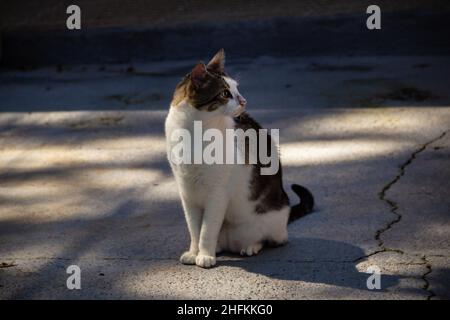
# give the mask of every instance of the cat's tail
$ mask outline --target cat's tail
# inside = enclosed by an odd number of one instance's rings
[[[297,184],[293,184],[291,187],[294,192],[298,195],[300,199],[300,203],[291,207],[288,224],[312,212],[314,205],[314,198],[311,192],[306,188]]]

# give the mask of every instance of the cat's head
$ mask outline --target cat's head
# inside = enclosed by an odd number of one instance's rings
[[[201,111],[208,112],[222,112],[234,116],[238,115],[244,110],[246,103],[246,99],[238,92],[238,83],[225,73],[225,54],[222,48],[211,60],[206,66],[203,62],[197,63],[189,74],[180,82],[175,91],[173,104],[186,100],[189,106]]]

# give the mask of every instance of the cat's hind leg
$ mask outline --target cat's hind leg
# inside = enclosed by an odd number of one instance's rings
[[[240,254],[242,256],[252,256],[258,254],[263,247],[262,241],[258,241],[253,244],[241,249]]]
[[[262,214],[253,213],[250,219],[244,222],[229,228],[228,235],[228,245],[231,251],[244,256],[252,256],[258,254],[266,243],[270,243],[275,246],[279,246],[284,244],[288,241],[287,222],[290,208],[286,207],[279,210],[269,212]]]
[[[263,247],[263,235],[259,229],[258,226],[248,222],[237,225],[230,226],[226,230],[226,236],[227,237],[223,236],[224,240],[226,237],[226,242],[224,241],[228,251],[245,256],[252,256],[258,254]]]
[[[289,215],[290,209],[291,208],[287,206],[282,209],[265,213],[261,215],[260,224],[261,228],[265,230],[265,235],[263,241],[264,246],[269,247],[276,247],[284,245],[288,242],[288,237],[287,222]]]

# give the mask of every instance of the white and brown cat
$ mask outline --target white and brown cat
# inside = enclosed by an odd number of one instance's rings
[[[301,198],[300,204],[290,207],[288,197],[283,188],[282,181],[281,163],[275,175],[262,175],[260,169],[262,165],[260,161],[255,164],[177,164],[170,161],[170,152],[175,143],[170,138],[175,129],[185,129],[193,131],[194,121],[202,121],[203,129],[214,128],[224,132],[228,129],[258,130],[262,127],[245,112],[246,101],[238,90],[238,83],[226,74],[224,68],[225,58],[224,51],[220,50],[207,65],[199,62],[192,70],[176,87],[165,124],[169,160],[177,183],[191,239],[189,250],[182,254],[180,261],[184,264],[195,264],[206,269],[216,264],[216,252],[227,251],[249,256],[257,254],[265,245],[276,246],[286,243],[288,239],[287,224],[312,211],[314,203],[313,195],[305,188],[294,184],[291,189]]]

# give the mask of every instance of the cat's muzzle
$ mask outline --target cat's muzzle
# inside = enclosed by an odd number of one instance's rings
[[[233,117],[234,115],[235,117],[240,115],[243,111],[244,113],[245,108],[245,104],[243,105],[239,105],[235,110],[233,113]]]

